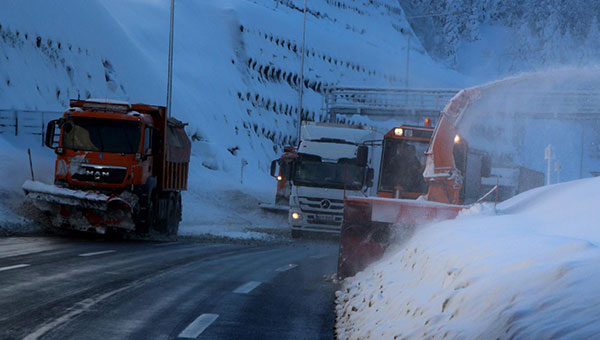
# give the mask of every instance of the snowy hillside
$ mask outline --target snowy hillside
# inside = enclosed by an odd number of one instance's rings
[[[281,152],[282,146],[294,141],[298,106],[299,60],[302,22],[301,1],[270,1],[229,0],[225,1],[176,2],[174,68],[174,115],[190,123],[188,132],[194,140],[194,149],[206,168],[238,173],[242,157],[248,161],[250,172],[265,172],[267,162]],[[69,98],[113,98],[164,105],[165,97],[169,1],[114,1],[110,0],[78,1],[63,1],[60,7],[42,0],[23,2],[10,0],[3,2],[0,14],[0,79],[0,101],[4,108],[59,110],[66,106]],[[410,30],[397,3],[392,0],[364,1],[323,1],[310,4],[307,18],[304,117],[317,120],[325,118],[321,109],[321,95],[326,87],[339,85],[400,87],[404,85],[406,44]],[[416,39],[412,39],[412,48],[410,77],[412,86],[433,87],[461,87],[465,78],[436,64],[424,51]]]
[[[600,216],[600,180],[595,178],[535,189],[498,205],[496,213],[492,206],[476,206],[455,219],[421,228],[408,242],[388,251],[386,258],[346,281],[338,294],[337,333],[340,339],[426,339],[590,339],[598,337],[600,297],[597,292],[600,275],[598,270],[600,233],[597,227]]]
[[[204,207],[206,214],[198,214],[184,209],[187,221],[213,223],[244,223],[248,221],[220,213],[218,205],[240,191],[253,194],[262,200],[273,200],[275,183],[268,173],[268,163],[282,152],[282,147],[295,141],[297,115],[302,18],[302,0],[215,0],[211,1],[176,1],[175,26],[173,115],[189,123],[187,130],[193,142],[188,200]],[[109,0],[62,0],[60,6],[43,0],[5,0],[0,6],[0,109],[64,110],[70,98],[109,98],[163,105],[166,100],[169,12],[169,1]],[[403,87],[405,83],[407,40],[412,33],[397,2],[393,0],[371,1],[327,1],[309,2],[306,27],[306,47],[303,118],[323,120],[321,93],[329,86]],[[17,191],[29,173],[15,169],[27,169],[28,163],[23,146],[32,146],[37,177],[48,182],[52,180],[53,152],[39,147],[39,139],[29,136],[12,137],[0,134],[0,152],[10,165],[0,167],[1,176],[15,179],[2,184],[3,190]],[[410,85],[422,87],[462,87],[466,78],[432,61],[414,36],[411,40]],[[209,200],[216,191],[222,199]],[[367,122],[359,116],[352,121]]]

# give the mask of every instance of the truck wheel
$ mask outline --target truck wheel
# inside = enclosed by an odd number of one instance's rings
[[[177,201],[178,217],[178,221],[182,221],[182,201],[181,194],[179,191],[177,194]]]
[[[136,230],[138,234],[142,235],[147,234],[155,227],[156,217],[156,211],[157,205],[156,200],[156,196],[153,191],[149,198],[148,197],[140,208],[138,219],[136,226]]]
[[[172,194],[169,198],[167,214],[166,227],[166,235],[177,235],[178,231],[179,221],[180,217],[180,204],[178,203],[177,194]]]

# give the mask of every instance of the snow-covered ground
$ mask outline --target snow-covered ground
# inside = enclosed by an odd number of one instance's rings
[[[411,239],[393,249],[389,249],[384,258],[346,281],[337,295],[337,333],[340,339],[595,339],[600,333],[600,295],[597,288],[600,283],[600,227],[600,177],[533,189],[496,206],[477,206],[463,213],[455,220],[438,223],[421,228]]]

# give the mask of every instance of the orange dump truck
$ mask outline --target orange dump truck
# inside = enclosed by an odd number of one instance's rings
[[[45,145],[54,150],[57,155],[53,185],[31,181],[24,182],[23,188],[28,199],[48,217],[52,227],[78,230],[103,234],[109,231],[147,233],[153,230],[166,234],[177,234],[182,210],[181,191],[186,190],[191,144],[184,130],[185,124],[173,118],[167,118],[165,107],[104,100],[71,100],[70,105],[61,119],[48,122]]]

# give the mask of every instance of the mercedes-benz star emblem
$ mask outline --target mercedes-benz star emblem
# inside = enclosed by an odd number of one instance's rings
[[[330,207],[331,203],[329,200],[325,199],[320,202],[320,204],[321,208],[326,209],[328,209]]]

